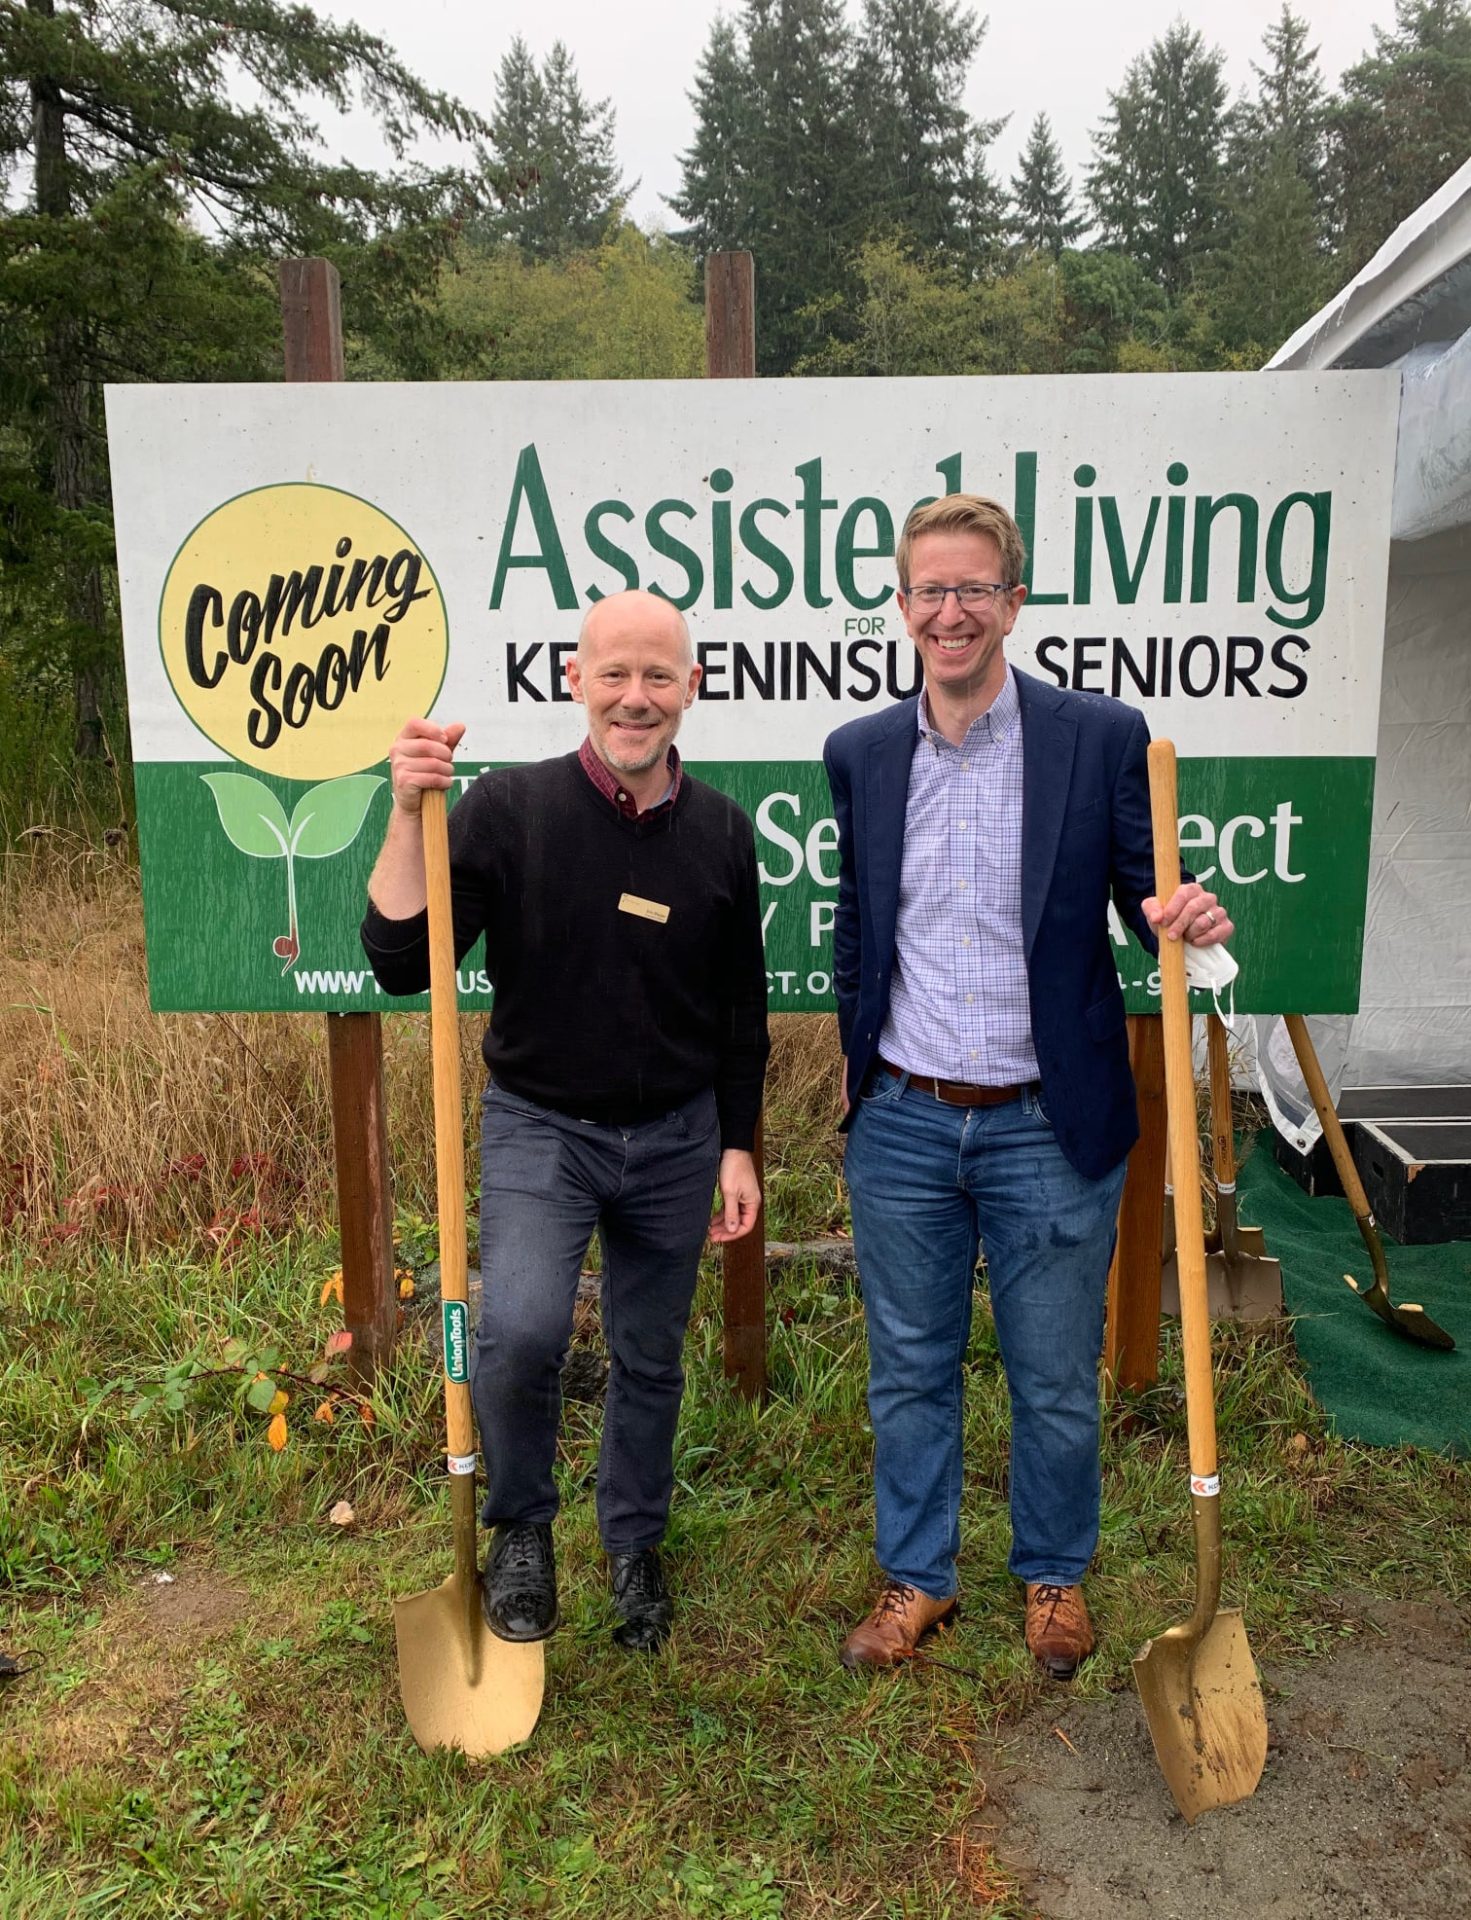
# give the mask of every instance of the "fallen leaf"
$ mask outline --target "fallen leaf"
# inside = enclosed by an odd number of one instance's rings
[[[320,1288],[319,1305],[325,1306],[329,1299],[335,1298],[339,1305],[343,1303],[343,1277],[341,1269],[337,1269]]]
[[[362,1423],[370,1429],[376,1424],[376,1413],[371,1403],[363,1402],[359,1410]]]
[[[334,1410],[331,1401],[327,1400],[319,1404],[313,1415],[314,1420],[326,1424],[333,1424],[335,1420]]]
[[[340,1527],[351,1526],[355,1520],[355,1511],[349,1502],[344,1499],[336,1502],[331,1509],[328,1517],[331,1524]]]
[[[277,1413],[271,1421],[267,1433],[268,1442],[273,1450],[279,1452],[285,1448],[288,1436],[285,1413]]]
[[[268,1405],[266,1411],[273,1416],[283,1414],[289,1402],[290,1396],[286,1391],[278,1388]]]
[[[338,1329],[329,1335],[325,1345],[326,1354],[330,1357],[347,1351],[351,1348],[353,1336],[349,1329]]]
[[[398,1295],[400,1299],[408,1300],[413,1298],[415,1294],[415,1287],[413,1277],[408,1274],[404,1274],[399,1278],[398,1289]]]

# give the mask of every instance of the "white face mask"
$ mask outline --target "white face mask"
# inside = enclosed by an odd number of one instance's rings
[[[1229,1029],[1233,1028],[1234,1012],[1233,1008],[1234,994],[1230,990],[1239,972],[1239,967],[1225,947],[1219,944],[1198,948],[1185,942],[1186,977],[1189,988],[1211,992],[1217,1013]],[[1227,996],[1227,1007],[1223,1010],[1221,1003],[1223,993]]]

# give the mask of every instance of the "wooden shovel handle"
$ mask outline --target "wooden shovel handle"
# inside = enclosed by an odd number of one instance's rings
[[[1190,1466],[1194,1476],[1214,1476],[1217,1467],[1206,1272],[1189,1007],[1183,941],[1159,940],[1168,1133],[1173,1176],[1178,1278],[1183,1341]],[[1169,740],[1151,742],[1148,757],[1154,849],[1156,896],[1164,905],[1180,885],[1175,748]]]
[[[1287,1014],[1284,1019],[1306,1087],[1313,1102],[1337,1173],[1357,1222],[1372,1221],[1372,1211],[1350,1150],[1314,1045],[1302,1015]]]
[[[443,1304],[467,1302],[467,1250],[465,1220],[463,1117],[457,1011],[457,995],[445,793],[428,789],[422,794],[421,821],[428,902],[432,1051],[441,1297]],[[469,1382],[452,1379],[446,1366],[445,1383],[448,1454],[458,1458],[474,1454],[476,1444]]]

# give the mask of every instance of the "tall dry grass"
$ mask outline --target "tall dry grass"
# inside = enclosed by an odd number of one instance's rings
[[[323,1015],[154,1014],[149,1007],[139,878],[127,852],[49,831],[0,856],[0,1230],[57,1246],[128,1240],[139,1252],[171,1244],[217,1246],[262,1230],[330,1228],[335,1219],[335,1181],[325,1027]],[[837,1206],[836,1035],[832,1017],[804,1016],[776,1020],[767,1112],[768,1191],[816,1225]],[[433,1208],[433,1117],[427,1016],[416,1014],[384,1019],[385,1093],[398,1205],[427,1215]],[[483,1081],[479,1050],[483,1015],[461,1019],[467,1183],[476,1180],[476,1110]]]
[[[335,1178],[325,1027],[323,1015],[155,1014],[149,1008],[139,875],[124,851],[95,847],[53,832],[0,857],[0,1218],[11,1230],[54,1242],[129,1237],[140,1250],[180,1240],[209,1242],[290,1222],[312,1231],[333,1223]],[[400,1203],[423,1211],[432,1197],[432,1116],[427,1017],[391,1017],[384,1022],[386,1100]],[[462,1021],[466,1114],[479,1091],[478,1022]]]

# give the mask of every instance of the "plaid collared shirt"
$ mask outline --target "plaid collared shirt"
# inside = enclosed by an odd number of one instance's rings
[[[579,750],[580,763],[589,778],[609,802],[629,819],[651,817],[672,806],[678,794],[682,778],[682,764],[676,747],[671,744],[666,762],[671,782],[662,798],[651,807],[641,811],[632,797],[596,753],[590,738],[585,737]]]
[[[1022,723],[1015,677],[1008,664],[1004,685],[990,708],[973,722],[958,748],[932,727],[924,693],[918,705],[919,737],[908,786],[895,959],[888,1016],[879,1040],[882,1057],[912,1072],[977,1085],[1012,1085],[1037,1079],[1021,921],[1021,855],[1023,792]]]

